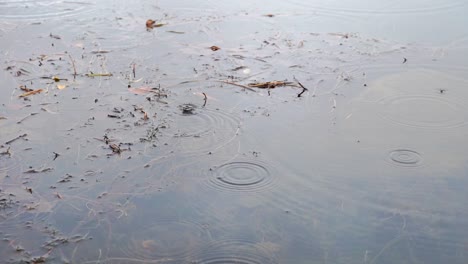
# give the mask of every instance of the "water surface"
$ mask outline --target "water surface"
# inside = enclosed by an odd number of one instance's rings
[[[40,1],[0,1],[0,220],[0,256],[7,263],[257,263],[466,263],[468,258],[467,167],[468,152],[463,143],[468,135],[468,32],[466,28],[468,5],[464,0],[398,1],[242,1],[234,3],[207,1]],[[294,85],[268,89],[246,88],[249,83],[286,80]],[[144,26],[148,18],[165,25],[150,30]],[[41,93],[19,98],[28,89],[42,89]],[[308,89],[304,93],[298,82]]]

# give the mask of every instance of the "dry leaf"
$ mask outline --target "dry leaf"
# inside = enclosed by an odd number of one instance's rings
[[[151,19],[148,19],[146,22],[146,27],[151,29],[157,27],[161,27],[165,25],[164,23],[155,23],[157,22]]]
[[[154,27],[152,26],[157,22],[151,19],[148,19],[146,22],[146,27],[150,28]]]
[[[57,84],[57,88],[60,90],[62,90],[66,88],[66,85],[64,84]]]
[[[212,46],[209,48],[213,51],[216,51],[220,49],[220,47],[216,46]]]
[[[38,90],[33,90],[22,94],[18,96],[21,97],[25,97],[36,94],[40,93],[44,90],[42,89],[36,89]]]

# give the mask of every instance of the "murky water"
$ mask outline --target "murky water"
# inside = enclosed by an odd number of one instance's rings
[[[468,152],[463,144],[468,135],[468,35],[467,22],[468,2],[462,0],[400,1],[244,1],[229,3],[210,1],[0,1],[0,255],[3,263],[366,263],[466,263],[468,259],[467,167]],[[248,84],[282,80],[292,84],[268,89],[251,88]],[[151,29],[144,27],[148,18],[164,25]]]

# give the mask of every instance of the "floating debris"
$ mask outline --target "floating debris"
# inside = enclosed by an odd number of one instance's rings
[[[275,88],[279,86],[294,86],[296,85],[292,82],[276,81],[268,81],[270,82],[256,83],[249,83],[248,86],[251,87],[256,88],[260,88],[264,89],[265,88],[270,89]]]
[[[44,91],[43,89],[39,89],[35,90],[29,91],[18,96],[21,98],[26,97],[40,93]]]
[[[31,169],[27,171],[26,171],[23,173],[29,174],[33,174],[42,173],[49,172],[53,170],[52,168],[45,168],[43,169]]]
[[[90,73],[85,75],[88,77],[108,77],[113,76],[112,73]]]
[[[148,19],[146,22],[146,26],[149,30],[150,29],[157,27],[161,27],[165,25],[164,23],[156,23],[156,21],[151,19]]]
[[[179,108],[182,112],[183,115],[192,115],[196,114],[194,112],[197,107],[196,105],[192,104],[183,104],[179,106]]]

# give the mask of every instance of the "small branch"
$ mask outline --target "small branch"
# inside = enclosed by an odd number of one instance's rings
[[[71,55],[69,54],[68,53],[70,60],[71,60],[74,72],[73,77],[74,75],[74,81],[76,78],[77,73],[75,63]]]
[[[17,120],[17,124],[21,124],[23,122],[28,118],[32,116],[39,114],[37,113],[30,113],[29,115],[25,117],[18,121]]]
[[[135,62],[132,66],[133,78],[136,79],[136,65]]]
[[[8,145],[21,138],[23,138],[27,136],[27,134],[23,134],[23,135],[18,136],[15,138],[4,143],[7,145]]]
[[[301,97],[304,92],[309,90],[305,87],[294,77],[295,80],[303,90],[299,93],[297,97]]]
[[[53,158],[54,162],[60,155],[59,153],[53,152],[54,156],[54,160]]]
[[[203,107],[205,107],[207,103],[207,99],[208,99],[206,94],[205,93],[201,93],[204,95],[204,102]]]

